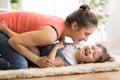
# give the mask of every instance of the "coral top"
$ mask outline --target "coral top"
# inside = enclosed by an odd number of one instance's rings
[[[63,19],[56,16],[53,16],[40,14],[33,12],[6,12],[4,13],[0,13],[0,23],[3,19],[4,20],[8,27],[12,30],[18,33],[21,33],[35,30],[39,29],[41,26],[46,25],[51,25],[56,28],[58,35],[58,39],[62,33],[65,26],[65,21]]]

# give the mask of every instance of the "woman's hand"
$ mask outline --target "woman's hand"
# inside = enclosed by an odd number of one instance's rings
[[[45,56],[43,57],[39,57],[39,58],[36,63],[37,63],[38,66],[42,68],[49,67],[55,67],[55,66],[54,62],[49,59]]]

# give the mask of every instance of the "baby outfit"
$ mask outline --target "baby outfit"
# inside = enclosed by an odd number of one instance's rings
[[[75,53],[78,47],[80,48],[84,47],[84,44],[78,43],[79,44],[69,43],[63,43],[64,47],[57,50],[56,57],[60,57],[62,59],[66,66],[75,65],[77,64],[77,62],[74,55],[75,55]],[[52,49],[55,44],[52,44],[39,48],[40,52],[40,56],[44,56],[49,54],[50,50]]]

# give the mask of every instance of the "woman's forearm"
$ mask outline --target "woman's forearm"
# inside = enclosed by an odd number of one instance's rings
[[[39,30],[31,31],[19,34],[19,35],[12,37],[8,40],[8,43],[18,52],[29,60],[33,62],[35,64],[36,64],[41,67],[41,65],[44,66],[49,66],[47,65],[52,66],[54,65],[51,61],[46,59],[46,63],[44,64],[45,59],[44,61],[43,59],[43,64],[40,63],[42,58],[41,58],[33,53],[29,48],[37,46],[41,46],[50,44],[56,40],[56,34],[54,30],[52,30],[54,29],[48,26],[45,26],[45,27]],[[54,34],[54,36],[52,35],[51,37],[51,34]],[[44,35],[46,36],[43,36]]]
[[[36,63],[38,58],[40,57],[36,55],[31,51],[31,50],[23,45],[15,43],[16,42],[12,41],[12,39],[9,39],[9,43],[15,50],[16,48],[16,52],[17,51],[22,55],[31,61],[36,64],[38,63]]]
[[[11,38],[11,37],[19,35],[19,34],[6,27],[6,30],[5,28],[3,32],[7,35],[7,36]],[[28,47],[30,51],[31,50],[34,54],[38,54],[39,50],[38,51],[37,47]]]

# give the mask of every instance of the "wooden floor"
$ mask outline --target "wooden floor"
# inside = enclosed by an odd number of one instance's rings
[[[46,77],[40,78],[36,78],[22,79],[11,79],[14,80],[120,80],[120,71],[115,71],[113,72],[105,72],[97,73],[83,74],[70,75],[62,76]]]

